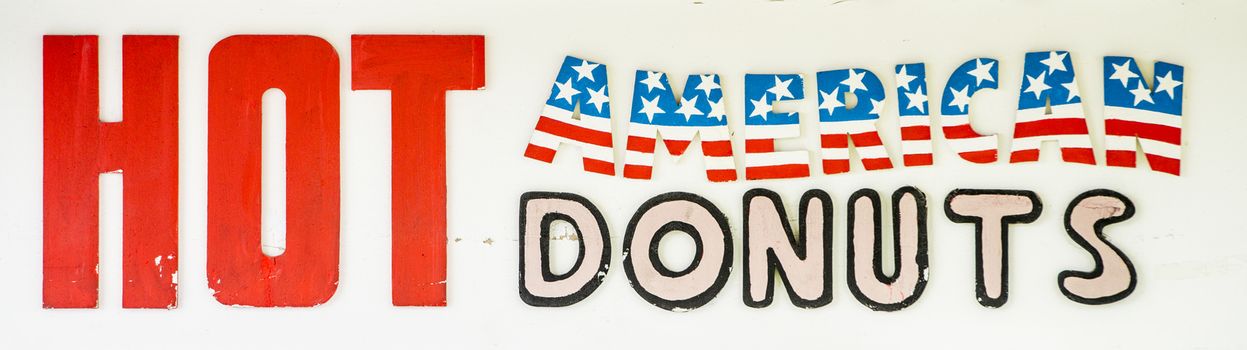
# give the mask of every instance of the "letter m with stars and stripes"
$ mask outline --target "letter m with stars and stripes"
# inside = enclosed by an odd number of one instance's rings
[[[1129,57],[1108,56],[1104,58],[1104,89],[1105,143],[1107,164],[1111,166],[1136,167],[1137,146],[1141,146],[1146,159],[1152,170],[1180,176],[1182,120],[1182,107],[1184,66],[1158,61],[1154,66],[1154,86],[1149,89],[1135,60]]]
[[[712,182],[734,181],[737,177],[722,92],[718,75],[690,75],[679,101],[674,95],[666,74],[660,72],[637,70],[636,75],[624,170],[624,177],[636,179],[651,179],[656,146],[660,135],[666,148],[671,155],[679,157],[683,155],[694,139],[700,135],[707,177]]]
[[[560,145],[564,143],[579,146],[583,160],[583,167],[586,171],[614,176],[614,156],[606,65],[567,56],[561,66],[525,153],[526,157],[550,163],[554,158]]]

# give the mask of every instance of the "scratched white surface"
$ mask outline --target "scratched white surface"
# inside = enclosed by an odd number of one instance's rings
[[[0,2],[0,273],[0,348],[348,348],[367,344],[371,348],[673,348],[802,347],[846,348],[934,346],[1036,348],[1243,348],[1247,343],[1239,334],[1247,307],[1247,230],[1240,222],[1247,196],[1243,96],[1247,5],[1234,1],[771,1],[453,1],[220,1],[189,4],[143,1],[11,0]],[[975,98],[973,115],[980,130],[1010,133],[1025,51],[1070,50],[1094,133],[1101,134],[1101,56],[1136,56],[1148,75],[1153,61],[1161,59],[1186,66],[1184,176],[1174,177],[1149,171],[1061,164],[1049,144],[1040,163],[972,165],[956,158],[939,142],[935,167],[852,173],[786,181],[706,183],[699,159],[659,158],[654,181],[642,182],[581,173],[575,152],[562,152],[553,166],[520,157],[561,58],[568,53],[609,64],[617,119],[628,110],[634,68],[659,69],[678,77],[704,72],[722,73],[732,128],[742,130],[743,73],[803,73],[811,98],[815,71],[863,66],[879,73],[892,97],[892,66],[899,63],[926,61],[931,89],[942,89],[948,73],[965,59],[982,56],[1001,59],[1001,89]],[[449,306],[444,308],[394,308],[389,297],[389,94],[349,91],[349,66],[342,65],[342,234],[340,287],[329,303],[310,309],[238,309],[217,304],[205,282],[207,55],[215,41],[240,33],[306,33],[327,38],[348,64],[351,33],[486,34],[487,85],[484,91],[452,93],[449,102]],[[41,35],[46,34],[100,34],[104,115],[114,119],[120,110],[120,34],[181,34],[180,285],[177,310],[121,310],[119,222],[104,219],[99,310],[45,310],[41,308]],[[637,206],[651,196],[674,189],[695,192],[712,200],[729,218],[736,241],[735,270],[717,299],[693,312],[673,313],[648,305],[631,290],[619,263],[622,232]],[[835,198],[835,301],[814,311],[793,308],[782,291],[768,309],[753,309],[741,304],[740,243],[741,195],[754,186],[780,191],[791,208],[805,189],[822,188]],[[572,307],[549,309],[528,307],[517,297],[517,218],[519,194],[532,190],[575,192],[593,200],[606,217],[614,245],[612,269],[595,295]],[[868,186],[886,194],[903,185],[917,185],[930,198],[930,283],[913,307],[893,313],[871,311],[854,300],[844,283],[844,202],[854,190]],[[1093,187],[1117,190],[1137,203],[1137,216],[1108,230],[1110,239],[1129,255],[1139,273],[1138,289],[1124,301],[1105,306],[1085,306],[1065,299],[1054,284],[1060,270],[1090,268],[1091,258],[1066,237],[1060,219],[1070,199]],[[958,187],[1030,189],[1039,193],[1046,209],[1035,223],[1010,229],[1009,303],[999,309],[985,309],[975,302],[972,228],[947,221],[940,206],[948,192]],[[810,98],[784,107],[804,112],[805,138],[783,146],[815,148],[815,101]],[[896,142],[894,99],[884,109],[885,138]],[[106,187],[105,214],[119,210],[119,180]]]

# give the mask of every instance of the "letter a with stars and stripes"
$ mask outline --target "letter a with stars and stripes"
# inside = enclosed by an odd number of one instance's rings
[[[994,89],[998,87],[998,60],[987,58],[977,58],[968,61],[959,66],[950,77],[943,95],[941,111],[943,132],[952,149],[964,159],[976,163],[991,163],[997,160],[998,139],[994,135],[982,135],[973,130],[969,120],[970,103],[972,96],[982,89]]]
[[[608,175],[614,175],[614,153],[611,129],[610,106],[606,65],[567,56],[559,70],[549,96],[545,104],[525,152],[526,157],[550,163],[554,158],[559,146],[564,143],[579,146],[583,160],[583,170]],[[578,108],[579,120],[573,117]]]
[[[1134,58],[1109,56],[1104,58],[1104,73],[1105,143],[1107,164],[1111,166],[1136,167],[1136,140],[1141,147],[1152,170],[1180,176],[1180,164],[1182,149],[1182,107],[1184,67],[1166,62],[1154,63],[1154,85],[1149,89]]]
[[[1060,146],[1062,158],[1065,162],[1089,164],[1096,164],[1090,137],[1070,55],[1067,51],[1046,51],[1026,53],[1023,72],[1024,76],[1019,97],[1010,162],[1015,163],[1037,161],[1043,141],[1056,141]]]
[[[689,75],[679,101],[675,97],[666,75],[661,72],[638,70],[634,87],[632,108],[625,159],[624,176],[628,178],[651,179],[657,139],[660,135],[669,153],[677,157],[682,156],[694,139],[700,135],[707,177],[712,182],[735,181],[737,177],[719,75]]]
[[[873,72],[863,69],[844,69],[819,72],[816,76],[818,88],[820,142],[822,151],[822,166],[825,174],[843,173],[850,170],[849,144],[850,138],[866,170],[888,169],[893,167],[888,152],[878,134],[876,123],[884,106],[885,90],[877,76]],[[854,93],[858,102],[852,109],[845,105],[845,94]]]
[[[903,159],[905,167],[933,165],[931,134],[931,122],[927,92],[927,82],[924,63],[899,64],[895,68],[898,98],[899,122],[902,144]]]
[[[752,180],[759,179],[798,178],[809,176],[809,152],[805,150],[795,151],[776,151],[775,146],[775,139],[800,137],[799,112],[774,112],[774,102],[799,100],[804,98],[803,77],[798,74],[746,74],[745,79],[745,137],[746,141],[745,168],[746,179]]]

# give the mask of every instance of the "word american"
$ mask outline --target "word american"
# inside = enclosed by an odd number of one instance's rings
[[[821,168],[826,175],[850,171],[850,148],[855,148],[866,171],[892,168],[891,152],[900,151],[905,167],[933,165],[932,134],[942,132],[950,148],[964,160],[975,163],[997,162],[998,137],[976,133],[969,121],[972,97],[985,89],[999,88],[999,60],[975,57],[954,68],[942,89],[929,89],[925,63],[911,63],[895,65],[895,98],[899,112],[900,144],[887,145],[880,139],[876,123],[890,95],[877,74],[867,69],[855,68],[816,72]],[[671,155],[681,157],[699,135],[708,181],[736,181],[737,169],[720,77],[716,74],[689,75],[682,94],[677,97],[666,74],[656,71],[636,70],[622,171],[625,178],[650,179],[658,140],[662,140]],[[1163,62],[1154,63],[1154,84],[1149,85],[1134,58],[1119,56],[1103,57],[1104,158],[1109,166],[1136,167],[1137,142],[1153,171],[1180,175],[1184,66]],[[570,56],[564,58],[524,154],[530,158],[551,163],[562,143],[579,147],[585,171],[614,176],[616,164],[607,65]],[[1042,142],[1057,141],[1065,163],[1097,164],[1071,55],[1064,50],[1026,53],[1018,100],[1010,163],[1038,161]],[[776,149],[775,140],[800,136],[800,113],[775,111],[774,103],[805,99],[803,74],[746,74],[744,78],[744,177],[749,180],[810,177],[809,151],[798,149]],[[942,119],[940,131],[933,128],[931,115],[937,109]],[[930,92],[943,91],[939,104],[932,109]],[[860,102],[852,107],[848,95]]]

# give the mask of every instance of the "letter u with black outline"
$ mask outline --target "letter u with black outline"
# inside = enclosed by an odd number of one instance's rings
[[[927,280],[928,261],[927,250],[927,206],[925,194],[911,185],[899,189],[893,193],[892,200],[894,271],[890,276],[883,271],[882,213],[879,193],[871,189],[862,189],[854,193],[848,201],[847,258],[847,277],[849,289],[858,301],[875,311],[897,311],[912,305],[923,293]],[[864,197],[872,207],[871,214],[873,236],[871,238],[873,255],[871,262],[874,281],[867,281],[867,286],[859,285],[856,262],[858,253],[855,244],[857,224],[857,202]],[[862,287],[885,289],[890,293],[882,299]],[[913,211],[904,210],[902,203],[912,200]],[[903,233],[914,233],[911,238]]]

